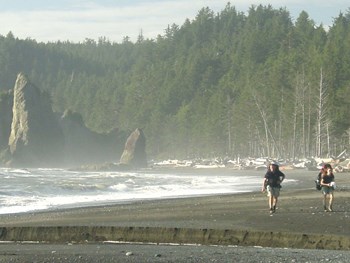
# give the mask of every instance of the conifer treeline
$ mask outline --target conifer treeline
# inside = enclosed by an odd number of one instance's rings
[[[294,23],[287,9],[275,9],[270,6],[252,6],[246,14],[237,11],[229,2],[221,12],[215,13],[208,8],[201,9],[193,21],[187,20],[181,26],[173,24],[155,39],[145,39],[141,33],[135,43],[125,37],[122,43],[113,43],[103,36],[97,41],[87,39],[82,43],[61,42],[49,43],[39,43],[32,39],[20,40],[10,32],[7,36],[0,36],[0,90],[12,88],[18,72],[24,72],[33,83],[52,94],[53,109],[57,112],[63,112],[68,109],[81,114],[87,126],[95,131],[106,132],[115,128],[128,133],[138,127],[143,128],[147,141],[148,155],[155,158],[177,158],[217,156],[243,157],[250,156],[263,156],[293,158],[299,157],[336,155],[350,145],[350,12],[338,16],[327,31],[320,25],[316,25],[306,12],[301,12]]]

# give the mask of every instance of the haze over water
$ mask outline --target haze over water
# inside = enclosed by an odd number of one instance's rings
[[[177,169],[149,170],[114,172],[79,172],[60,169],[16,169],[0,168],[0,214],[19,213],[46,210],[81,207],[133,202],[143,200],[190,197],[194,196],[223,194],[258,191],[260,190],[264,171],[249,171],[222,169],[191,169],[179,171]]]

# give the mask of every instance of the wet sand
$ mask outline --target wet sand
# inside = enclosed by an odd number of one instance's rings
[[[246,260],[241,262],[268,262],[253,257],[244,251],[257,250],[263,253],[261,248],[250,248],[253,246],[277,248],[289,248],[287,257],[298,254],[290,249],[302,249],[301,256],[306,256],[316,249],[336,251],[341,251],[346,260],[350,258],[350,174],[346,173],[336,174],[337,189],[335,193],[334,212],[323,212],[321,192],[314,189],[314,179],[317,172],[285,170],[287,178],[297,180],[297,183],[283,185],[276,213],[272,215],[269,214],[266,195],[260,192],[226,195],[149,201],[126,204],[113,205],[22,214],[0,215],[0,241],[30,241],[47,242],[51,245],[74,244],[97,244],[105,246],[107,241],[132,242],[149,242],[153,244],[171,243],[178,244],[199,244],[208,246],[213,250],[213,244],[220,251],[225,250],[224,255],[235,248],[245,255]],[[166,257],[163,252],[168,246],[163,247],[158,245],[155,250],[159,250],[158,254],[164,257],[155,255],[149,262],[182,262],[177,260],[182,256]],[[132,255],[122,262],[139,262],[136,256]],[[176,246],[177,251],[187,251],[187,246]],[[221,261],[207,261],[203,260],[187,262],[223,262]],[[146,251],[151,250],[145,246],[141,246]],[[206,252],[201,251],[197,258]],[[339,258],[338,262],[346,262]],[[89,261],[73,261],[77,262],[91,262]],[[231,261],[227,262],[240,262],[237,260]]]

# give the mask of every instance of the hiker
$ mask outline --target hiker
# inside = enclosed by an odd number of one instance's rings
[[[333,172],[332,166],[329,164],[325,164],[321,170],[320,175],[320,181],[321,189],[323,196],[323,207],[325,212],[332,212],[333,210],[332,205],[333,207],[334,196],[333,191],[334,193],[335,185],[335,178]],[[329,199],[328,204],[327,206],[327,199]]]
[[[275,213],[278,199],[280,192],[281,184],[283,181],[285,177],[285,175],[279,170],[279,166],[277,162],[272,161],[269,165],[268,170],[264,177],[262,189],[262,193],[263,192],[267,191],[268,201],[270,214]]]

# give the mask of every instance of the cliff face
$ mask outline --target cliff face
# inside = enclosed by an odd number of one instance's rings
[[[14,89],[13,98],[13,106],[12,111],[13,115],[10,134],[8,143],[10,152],[12,156],[11,166],[37,167],[38,166],[49,167],[62,162],[64,140],[62,131],[56,118],[52,110],[49,97],[28,81],[27,77],[23,73],[18,74]]]
[[[77,113],[66,111],[63,115],[60,122],[64,135],[65,140],[64,149],[64,162],[66,166],[71,166],[91,164],[97,164],[107,162],[116,162],[118,153],[120,157],[120,149],[117,131],[113,131],[108,134],[100,134],[93,132],[86,127],[81,116]]]

